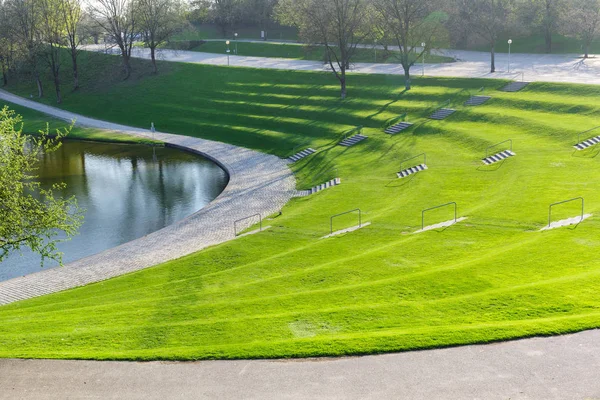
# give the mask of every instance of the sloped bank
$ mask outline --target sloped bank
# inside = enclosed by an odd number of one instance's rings
[[[223,143],[185,136],[157,132],[154,137],[167,145],[199,154],[212,160],[222,167],[229,176],[229,183],[221,194],[207,206],[183,220],[143,237],[95,255],[78,260],[64,266],[0,282],[0,305],[69,289],[108,279],[173,260],[234,238],[234,221],[255,214],[268,215],[279,211],[295,193],[295,179],[286,162],[278,157]],[[75,119],[78,125],[108,130],[139,137],[150,137],[150,131],[96,120],[21,98],[0,90],[0,99],[45,113],[51,116],[70,121]]]

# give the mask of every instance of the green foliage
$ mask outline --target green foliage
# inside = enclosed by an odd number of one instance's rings
[[[69,132],[70,128],[61,131],[57,130],[55,138],[50,138],[48,128],[35,137],[26,136],[19,126],[22,120],[5,106],[0,113],[0,262],[10,253],[27,247],[41,255],[42,265],[46,258],[61,261],[62,254],[57,250],[56,244],[75,234],[82,222],[82,216],[74,197],[67,199],[55,197],[54,192],[63,188],[62,184],[55,184],[50,190],[42,189],[36,179],[36,172],[39,158],[44,154],[55,151],[61,144],[60,140]],[[59,237],[60,232],[67,237]]]

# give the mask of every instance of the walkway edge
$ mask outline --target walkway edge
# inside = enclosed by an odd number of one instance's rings
[[[81,259],[59,268],[55,268],[0,282],[0,305],[83,286],[147,268],[191,254],[211,246],[223,243],[235,238],[233,224],[235,220],[255,214],[266,216],[280,211],[295,193],[295,179],[285,160],[252,150],[223,143],[193,137],[157,132],[153,137],[168,145],[205,156],[222,166],[229,175],[229,183],[221,194],[212,202],[189,217],[148,235],[92,256]],[[76,120],[76,125],[113,131],[132,136],[151,138],[151,133],[146,130],[97,120],[29,100],[0,90],[0,99],[41,112],[53,117],[68,121]]]

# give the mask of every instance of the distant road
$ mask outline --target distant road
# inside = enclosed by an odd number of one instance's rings
[[[531,81],[562,82],[575,83],[600,84],[600,57],[585,60],[576,55],[512,54],[510,58],[510,74],[508,70],[508,54],[502,53],[496,54],[496,73],[490,74],[490,55],[486,52],[451,50],[440,50],[435,53],[457,59],[456,63],[425,64],[425,76],[432,76],[486,78],[498,78]],[[159,58],[166,61],[182,62],[215,65],[226,65],[258,68],[292,70],[328,71],[328,68],[322,62],[277,58],[237,56],[221,54],[174,50],[160,50]],[[400,65],[394,64],[355,63],[351,72],[360,73],[394,74],[403,75],[404,71]],[[133,56],[139,58],[150,58],[149,49],[135,48]],[[423,71],[422,64],[416,64],[411,70],[412,76],[420,76]],[[91,51],[104,51],[104,45],[91,45],[84,48]]]

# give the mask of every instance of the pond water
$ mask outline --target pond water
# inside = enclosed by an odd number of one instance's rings
[[[85,209],[85,220],[78,234],[69,241],[58,244],[60,251],[64,253],[63,262],[67,263],[105,250],[151,233],[186,217],[204,207],[222,192],[228,181],[228,176],[220,167],[208,159],[176,149],[141,145],[72,141],[65,141],[59,150],[43,157],[39,172],[43,187],[47,188],[56,183],[64,182],[68,187],[59,194],[66,197],[75,196],[80,207]],[[13,253],[0,264],[0,281],[42,270],[39,256],[25,249],[22,254]],[[58,265],[52,261],[46,261],[43,268],[52,268]]]

